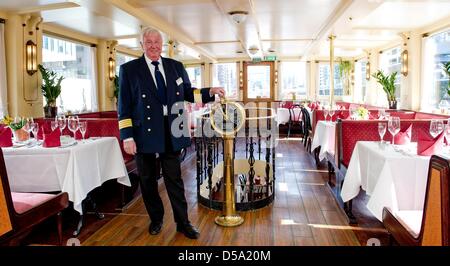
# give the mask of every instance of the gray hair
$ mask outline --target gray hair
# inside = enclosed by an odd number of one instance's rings
[[[161,32],[156,29],[153,28],[148,26],[149,27],[144,27],[141,31],[140,38],[140,42],[143,43],[144,36],[148,34],[158,34],[162,41],[163,40]]]

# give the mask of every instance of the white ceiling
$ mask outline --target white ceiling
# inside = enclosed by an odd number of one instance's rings
[[[140,50],[139,37],[141,26],[151,25],[163,31],[165,42],[170,39],[178,41],[176,49],[176,58],[180,60],[213,60],[254,57],[275,54],[280,58],[284,57],[305,59],[329,56],[329,43],[326,38],[331,34],[336,35],[336,56],[349,57],[359,56],[365,50],[384,46],[394,41],[401,41],[399,33],[424,27],[444,19],[450,20],[450,1],[410,0],[265,0],[65,0],[0,0],[0,11],[21,14],[39,12],[44,19],[44,23],[55,25],[86,34],[92,37],[106,39],[118,39],[119,45],[132,49]],[[245,11],[249,14],[244,22],[236,24],[228,13],[231,11]],[[254,56],[248,52],[248,47],[257,47],[257,52]]]

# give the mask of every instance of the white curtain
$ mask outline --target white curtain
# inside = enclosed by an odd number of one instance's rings
[[[0,117],[2,117],[7,114],[8,114],[7,101],[7,89],[6,68],[5,46],[4,27],[4,23],[0,23]]]
[[[97,55],[97,51],[96,47],[91,47],[91,54],[90,52],[91,60],[91,89],[91,94],[92,104],[91,108],[92,112],[94,112],[98,111],[98,98],[97,73],[97,65],[96,61]]]

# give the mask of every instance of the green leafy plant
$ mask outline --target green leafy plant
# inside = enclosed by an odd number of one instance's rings
[[[57,78],[57,74],[53,71],[47,69],[39,63],[38,68],[41,73],[43,81],[41,88],[43,96],[46,98],[47,106],[55,107],[56,105],[56,100],[59,96],[61,93],[61,83],[64,78],[64,77],[60,76],[62,77]]]
[[[396,88],[394,84],[396,79],[397,73],[398,72],[394,72],[389,75],[385,75],[382,70],[379,70],[375,73],[371,75],[376,79],[378,83],[382,85],[383,89],[387,95],[388,102],[395,102],[396,100],[395,94],[396,90]]]
[[[449,62],[443,63],[442,66],[444,71],[449,79],[448,84],[447,93],[450,97],[450,60]]]
[[[345,93],[346,95],[350,94],[350,82],[351,72],[353,68],[353,63],[352,65],[351,61],[346,60],[342,60],[342,58],[340,58],[338,67],[339,75],[340,78],[343,84]]]
[[[10,128],[15,131],[20,129],[24,127],[27,123],[27,121],[23,118],[18,118],[14,119],[8,116],[4,116],[4,117],[1,121],[2,124],[4,124]]]

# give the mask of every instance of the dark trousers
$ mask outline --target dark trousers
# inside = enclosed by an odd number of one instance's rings
[[[173,150],[170,138],[170,127],[167,119],[165,119],[165,140],[166,152],[159,154],[159,158],[166,188],[173,211],[175,222],[181,224],[189,223],[187,212],[187,204],[185,196],[184,185],[181,175],[180,151],[173,151]],[[156,155],[154,154],[137,153],[135,158],[140,177],[140,181],[142,196],[148,213],[152,222],[159,222],[163,220],[164,213],[164,209],[162,201],[159,195],[158,188],[157,177],[159,174],[159,167],[157,170],[156,161]]]

